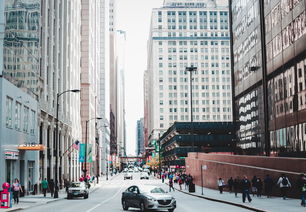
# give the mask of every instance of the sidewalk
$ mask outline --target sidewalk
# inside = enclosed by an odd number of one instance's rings
[[[22,197],[18,200],[20,200],[19,204],[13,204],[12,208],[6,209],[0,208],[0,212],[16,211],[28,209],[37,206],[46,204],[65,199],[67,196],[65,189],[63,189],[59,191],[59,198],[53,198],[49,192],[45,198],[42,194],[34,195],[30,195],[23,197]],[[105,177],[101,177],[99,180],[99,184],[93,183],[91,185],[89,193],[90,192],[91,193],[95,191],[100,188],[108,182],[109,181],[106,181]],[[114,176],[109,176],[109,180],[115,179],[114,178],[119,175],[112,175]]]
[[[185,189],[185,185],[182,185],[182,190],[180,191],[178,184],[174,184],[174,188],[178,191],[212,201],[223,202],[221,203],[229,204],[240,207],[248,209],[253,211],[264,212],[289,212],[287,211],[294,212],[305,212],[306,208],[301,206],[300,205],[300,200],[296,199],[288,199],[284,200],[280,197],[276,197],[268,198],[265,196],[259,197],[251,195],[252,200],[251,204],[246,201],[246,203],[242,203],[242,194],[238,192],[238,197],[236,198],[234,193],[224,192],[221,195],[218,190],[209,189],[207,188],[203,188],[203,195],[201,195],[201,186],[196,186],[196,193],[190,193]]]

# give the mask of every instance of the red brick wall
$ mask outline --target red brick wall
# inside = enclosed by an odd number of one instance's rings
[[[216,154],[194,153],[189,153],[186,159],[186,172],[191,174],[194,178],[194,182],[198,185],[201,185],[201,165],[205,165],[208,169],[202,170],[203,176],[203,183],[205,187],[217,189],[217,179],[221,177],[226,181],[231,177],[236,178],[238,175],[241,179],[245,174],[251,180],[254,175],[263,179],[268,174],[272,177],[274,181],[277,181],[280,175],[284,173],[288,176],[289,180],[294,187],[290,191],[291,196],[296,196],[298,192],[295,185],[300,173],[306,173],[306,159],[294,158],[265,157],[255,156],[246,156],[226,155]],[[275,186],[274,191],[274,195],[279,195],[279,189]]]

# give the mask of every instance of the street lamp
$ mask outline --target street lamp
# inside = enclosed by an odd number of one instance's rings
[[[190,67],[186,67],[186,72],[187,70],[190,74],[190,105],[191,115],[191,119],[190,120],[192,125],[193,119],[193,110],[192,95],[192,72],[197,71],[197,67],[194,67],[192,64]],[[192,150],[194,153],[194,139],[192,139]]]
[[[78,89],[69,89],[71,90],[67,90],[61,93],[57,93],[57,99],[56,116],[56,132],[55,141],[56,157],[56,161],[55,178],[55,183],[56,183],[55,187],[54,198],[58,198],[58,185],[59,181],[58,176],[58,163],[59,151],[58,134],[58,124],[59,106],[59,97],[64,94],[69,92],[74,93],[78,93],[81,91]]]
[[[88,122],[92,120],[100,120],[103,118],[97,117],[93,118],[88,120],[86,120],[85,131],[85,155],[83,167],[84,177],[86,177],[87,169],[87,134]]]

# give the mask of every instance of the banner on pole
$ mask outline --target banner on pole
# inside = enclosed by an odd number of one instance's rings
[[[92,155],[93,157],[93,153],[92,149],[93,145],[92,144],[88,144],[87,149],[87,161],[88,163],[92,163],[93,162],[93,158]]]
[[[85,144],[80,144],[79,147],[79,162],[85,162]]]

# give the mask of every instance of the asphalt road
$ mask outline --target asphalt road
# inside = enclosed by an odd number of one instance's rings
[[[159,180],[152,179],[148,180],[139,180],[139,173],[134,173],[133,180],[123,180],[123,175],[121,174],[116,177],[112,180],[105,184],[100,188],[91,193],[88,199],[84,200],[83,198],[77,198],[70,200],[66,199],[43,205],[31,208],[24,211],[33,212],[119,212],[123,211],[121,204],[121,195],[123,191],[131,185],[148,184],[158,185],[163,187],[167,189],[166,185],[162,184]],[[210,201],[195,197],[176,191],[170,193],[176,198],[177,204],[176,212],[201,212],[205,211],[212,212],[237,212],[248,211],[248,210],[228,205]],[[140,211],[137,209],[131,209],[128,211]]]

